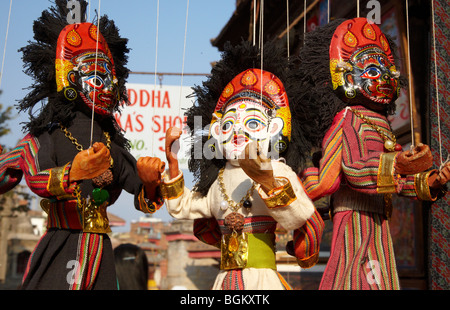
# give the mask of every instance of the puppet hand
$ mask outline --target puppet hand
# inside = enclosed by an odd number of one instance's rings
[[[431,189],[438,190],[443,188],[450,180],[450,162],[449,162],[436,174],[430,175],[429,180],[429,185]]]
[[[138,160],[136,165],[139,177],[144,184],[147,195],[148,198],[153,197],[156,189],[161,182],[161,175],[164,171],[165,167],[165,163],[160,160],[159,158],[155,157],[140,157]]]
[[[396,162],[395,167],[396,173],[404,175],[409,175],[425,171],[431,167],[433,163],[433,158],[429,146],[421,143],[417,146],[416,146],[412,152],[408,151],[404,151],[399,154]]]
[[[96,177],[100,175],[104,172],[109,169],[111,163],[110,160],[111,159],[109,150],[104,144],[100,142],[95,142],[92,147],[87,150],[83,150],[76,155],[72,163],[72,166],[70,170],[69,177],[70,181],[74,181],[86,179],[91,179]]]
[[[238,160],[240,166],[249,177],[255,182],[261,185],[261,188],[267,193],[271,190],[276,187],[276,181],[273,175],[273,170],[270,159],[269,159],[263,154],[259,151],[259,146],[256,142],[252,142],[248,144]]]
[[[176,127],[171,127],[167,130],[166,135],[165,150],[167,159],[169,163],[177,160],[177,154],[179,150],[179,139],[182,133],[182,130]]]

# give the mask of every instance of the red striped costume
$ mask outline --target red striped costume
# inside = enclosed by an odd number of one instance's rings
[[[308,194],[314,200],[332,194],[333,210],[333,234],[330,258],[320,285],[320,289],[400,289],[388,221],[385,216],[385,190],[380,182],[380,175],[383,169],[384,142],[378,132],[355,115],[347,108],[336,115],[330,128],[323,140],[322,155],[319,168],[313,167],[306,169],[302,174],[303,183]],[[412,198],[427,198],[420,195],[417,176],[413,175],[402,176],[394,174],[392,169],[392,185],[388,192]],[[361,106],[354,107],[371,121],[388,133],[392,132],[386,117]]]

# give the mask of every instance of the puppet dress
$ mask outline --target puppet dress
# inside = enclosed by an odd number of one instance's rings
[[[281,162],[272,162],[274,177],[283,185],[268,196],[257,185],[249,199],[252,203],[250,208],[242,207],[238,210],[232,210],[224,201],[223,191],[225,190],[230,198],[238,202],[248,193],[252,186],[252,181],[241,168],[227,162],[223,172],[223,188],[216,179],[205,196],[201,197],[196,191],[191,191],[185,187],[182,173],[170,181],[165,174],[161,188],[161,194],[165,200],[168,211],[175,219],[188,219],[215,218],[220,228],[221,236],[220,246],[221,250],[221,262],[220,271],[213,286],[214,290],[290,289],[289,285],[276,270],[275,249],[275,230],[278,224],[288,230],[293,230],[303,226],[314,213],[315,209],[313,204],[306,194],[297,176],[290,167]],[[243,219],[240,229],[235,229],[226,223],[233,212],[239,214]]]
[[[103,188],[108,194],[102,197],[102,206],[94,205],[89,207],[86,199],[94,197],[94,186],[91,180],[69,183],[68,179],[72,160],[79,151],[58,125],[38,137],[27,134],[12,151],[0,156],[0,192],[5,193],[21,181],[22,175],[31,190],[43,199],[41,205],[48,215],[47,230],[38,243],[30,257],[23,281],[22,289],[118,289],[111,241],[107,234],[110,230],[106,213],[106,207],[114,203],[123,189],[135,196],[135,207],[142,212],[154,212],[157,205],[145,200],[141,182],[136,171],[136,161],[129,152],[112,141],[110,145],[110,153],[114,161],[111,168],[113,177],[111,183]],[[71,125],[67,129],[84,149],[89,149],[91,121],[84,113],[78,112]],[[109,144],[99,124],[94,123],[92,140]]]
[[[385,142],[377,131],[347,108],[337,114],[323,141],[322,156],[319,168],[311,167],[302,172],[302,180],[306,191],[313,201],[331,193],[333,230],[330,258],[325,270],[320,286],[323,290],[340,289],[380,289],[387,290],[400,288],[389,225],[391,211],[390,194],[396,194],[415,199],[432,200],[428,187],[427,179],[431,171],[410,175],[398,175],[394,173],[395,158],[398,152],[387,152],[384,147]],[[387,135],[392,131],[386,117],[362,106],[351,107],[367,118]]]

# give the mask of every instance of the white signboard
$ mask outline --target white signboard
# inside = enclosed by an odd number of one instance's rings
[[[133,84],[129,83],[127,86],[130,105],[123,108],[121,113],[116,113],[115,116],[118,123],[125,132],[125,136],[130,142],[132,155],[137,159],[143,156],[159,157],[161,160],[166,162],[165,147],[165,134],[168,128],[174,126],[184,129],[186,118],[184,115],[185,110],[193,104],[194,98],[185,98],[193,93],[192,87],[170,86],[164,86],[148,84]],[[190,141],[186,130],[184,130],[180,140],[180,150],[178,154],[180,169],[187,169],[187,162],[190,145]]]

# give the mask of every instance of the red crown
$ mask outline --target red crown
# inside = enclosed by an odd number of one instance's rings
[[[387,38],[376,24],[370,22],[365,18],[355,18],[344,22],[337,27],[333,35],[330,46],[330,59],[348,60],[354,52],[368,45],[377,45],[387,56],[393,65],[394,64],[394,60]]]

